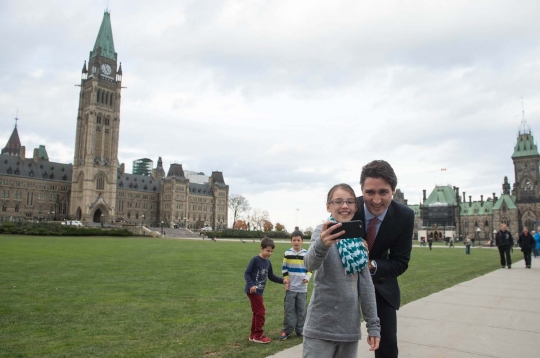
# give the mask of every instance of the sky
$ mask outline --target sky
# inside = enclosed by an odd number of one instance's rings
[[[314,227],[328,217],[325,204],[328,190],[336,183],[349,183],[360,196],[359,178],[362,166],[374,159],[384,159],[392,165],[398,177],[398,186],[410,204],[420,204],[423,190],[432,191],[436,185],[455,185],[475,200],[501,194],[504,175],[514,184],[512,154],[523,117],[534,135],[540,136],[540,41],[540,1],[362,1],[262,1],[157,0],[150,2],[119,0],[39,1],[25,0],[0,0],[0,122],[0,146],[4,147],[11,134],[17,115],[20,140],[29,153],[40,144],[45,145],[51,161],[72,164],[81,70],[92,49],[106,8],[110,9],[114,43],[123,72],[119,160],[130,173],[133,159],[162,157],[166,172],[171,163],[181,163],[184,169],[202,172],[222,171],[231,193],[245,196],[253,209],[268,210],[271,222],[284,224],[287,229]]]

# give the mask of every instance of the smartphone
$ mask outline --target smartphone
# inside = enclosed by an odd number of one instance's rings
[[[334,239],[360,238],[364,236],[363,222],[360,220],[355,220],[347,222],[341,222],[342,226],[335,230],[338,232],[344,229],[345,234],[339,236]],[[332,223],[328,225],[328,228],[337,224],[338,223]]]

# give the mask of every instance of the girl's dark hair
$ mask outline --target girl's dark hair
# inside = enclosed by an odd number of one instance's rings
[[[334,185],[330,190],[328,193],[327,198],[327,204],[329,204],[333,194],[337,189],[342,189],[349,192],[349,193],[353,195],[354,198],[356,198],[356,195],[353,189],[350,185],[343,183],[339,183],[341,184]]]
[[[263,249],[267,247],[272,247],[270,248],[275,249],[275,244],[273,240],[269,238],[263,238],[261,241],[261,248]]]

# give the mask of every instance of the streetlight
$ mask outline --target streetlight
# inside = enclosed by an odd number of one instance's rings
[[[182,218],[184,219],[184,228],[187,229],[187,217]]]
[[[144,226],[144,222],[145,216],[143,213],[142,218],[142,222],[141,226]]]
[[[493,230],[493,237],[491,241],[491,245],[489,246],[493,247],[495,239],[496,239],[497,230]]]
[[[103,227],[104,214],[101,214],[101,227]]]
[[[53,211],[51,213],[53,218],[53,222],[55,219],[55,212]]]
[[[161,229],[162,235],[164,235],[164,231],[163,224],[164,226],[164,222],[162,219],[161,224]]]
[[[476,229],[476,237],[478,241],[478,244],[481,248],[480,241],[480,234],[481,230],[478,226]]]

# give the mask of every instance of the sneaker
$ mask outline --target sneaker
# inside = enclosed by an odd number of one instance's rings
[[[254,338],[251,334],[249,337],[249,341],[252,342],[254,341]]]
[[[504,269],[506,267],[504,266],[500,267]]]
[[[509,264],[508,269],[511,269],[511,266]]]
[[[261,336],[260,338],[253,338],[252,342],[264,344],[267,344],[271,342],[271,339],[265,336]]]
[[[290,334],[285,333],[287,332],[282,332],[279,338],[280,341],[283,341],[289,338]]]
[[[297,333],[297,336],[301,338],[303,338],[303,333]]]

